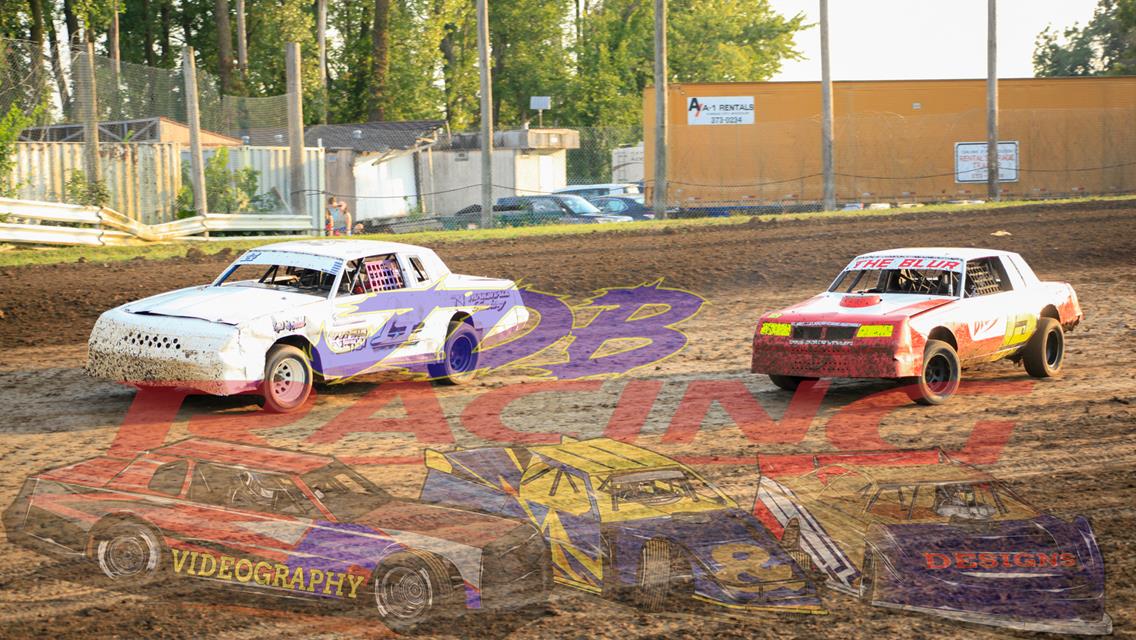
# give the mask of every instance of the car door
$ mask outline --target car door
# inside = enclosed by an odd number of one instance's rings
[[[520,490],[521,498],[531,509],[535,523],[541,530],[550,545],[556,579],[589,590],[602,589],[603,569],[600,518],[593,489],[587,476],[571,468],[534,459],[522,477]]]
[[[416,276],[412,275],[405,257],[398,254],[380,254],[364,257],[350,262],[345,269],[337,291],[328,303],[330,307],[323,337],[316,347],[324,374],[330,377],[341,377],[360,374],[380,363],[392,365],[417,353],[419,330],[423,312],[420,298],[407,285],[418,283]]]
[[[621,215],[627,215],[626,212],[628,208],[627,204],[621,200],[612,198],[614,199],[605,200],[601,211],[606,214]]]
[[[963,294],[953,319],[959,323],[959,329],[965,328],[965,332],[957,331],[960,358],[964,360],[985,358],[1011,348],[1023,331],[1029,330],[1029,320],[1019,317],[1021,292],[1014,289],[1014,283],[1000,257],[990,256],[967,261],[963,285]]]
[[[183,554],[174,553],[173,568],[176,573],[200,578],[230,580],[252,586],[272,586],[226,577],[226,570],[231,571],[236,563],[246,559],[254,565],[261,563],[290,566],[295,564],[296,551],[313,526],[315,519],[323,517],[318,505],[299,489],[289,475],[277,472],[234,465],[197,461],[193,469],[185,507],[182,512],[186,524],[181,528],[181,541],[186,546]],[[213,555],[212,560],[205,560],[204,555]],[[191,548],[197,555],[186,555]]]

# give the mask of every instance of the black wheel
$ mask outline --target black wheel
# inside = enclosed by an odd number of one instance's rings
[[[102,572],[113,581],[131,584],[148,582],[156,578],[164,568],[165,550],[160,537],[152,528],[136,523],[123,523],[95,533],[92,548],[95,561]]]
[[[1022,351],[1022,359],[1027,372],[1031,377],[1042,378],[1056,376],[1060,371],[1064,356],[1064,336],[1063,329],[1059,322],[1051,318],[1043,317],[1039,319],[1037,329]]]
[[[435,557],[414,552],[397,553],[383,561],[374,573],[373,586],[375,605],[382,620],[390,629],[399,632],[410,631],[441,613],[450,602],[453,592],[452,584],[444,565]]]
[[[929,340],[925,348],[921,375],[907,382],[906,391],[915,403],[926,405],[935,405],[943,403],[957,391],[960,380],[960,363],[955,349],[948,343],[937,340]]]
[[[878,572],[876,568],[876,561],[871,550],[865,550],[864,558],[861,569],[861,575],[859,595],[862,601],[866,603],[871,604],[875,596],[875,589]]]
[[[773,374],[769,374],[770,379],[774,385],[784,390],[791,391],[795,391],[803,381],[815,380],[818,378],[779,375]]]
[[[634,591],[633,600],[637,606],[648,611],[659,611],[671,600],[689,595],[688,571],[684,571],[682,557],[671,544],[663,540],[650,540],[643,546],[639,571],[638,582]]]
[[[301,350],[291,345],[276,345],[267,353],[262,391],[265,410],[275,413],[288,413],[301,407],[310,395],[314,376],[309,357]]]
[[[469,382],[474,376],[477,368],[479,356],[479,339],[477,331],[470,324],[463,322],[456,322],[450,324],[450,331],[444,347],[441,359],[438,363],[430,365],[428,369],[431,378],[441,384],[457,385]]]

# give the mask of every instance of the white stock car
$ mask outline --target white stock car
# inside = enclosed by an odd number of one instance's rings
[[[479,346],[501,340],[525,325],[529,316],[514,281],[454,274],[431,249],[406,244],[360,240],[304,240],[267,245],[244,253],[210,284],[173,291],[129,303],[103,313],[90,335],[87,370],[90,375],[140,386],[179,387],[219,395],[262,393],[267,410],[286,413],[303,405],[317,377],[330,382],[378,370],[402,369],[425,370],[433,380],[454,384],[467,380],[478,368]]]

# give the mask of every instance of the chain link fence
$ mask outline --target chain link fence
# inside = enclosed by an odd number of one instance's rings
[[[0,39],[0,163],[1,195],[80,204],[106,204],[141,222],[162,224],[193,212],[189,182],[186,84],[182,69],[152,68],[79,52],[59,56],[28,42]],[[481,175],[477,132],[448,133],[440,120],[388,124],[398,135],[371,141],[373,123],[337,125],[309,135],[309,144],[328,148],[305,151],[304,205],[318,232],[329,195],[349,202],[355,222],[370,232],[466,228],[479,223]],[[653,188],[651,146],[640,126],[500,130],[494,140],[493,190],[497,225],[595,221],[598,214],[637,219],[650,217],[643,204]],[[821,209],[819,118],[797,116],[791,111],[743,126],[673,126],[670,131],[668,209],[670,216],[722,216]],[[986,198],[984,151],[985,111],[976,108],[954,112],[838,111],[835,121],[836,192],[840,208],[890,207]],[[1002,108],[1001,139],[1007,142],[1001,197],[1018,199],[1136,192],[1136,112],[1130,104],[1111,108]],[[301,191],[289,177],[288,96],[248,97],[222,95],[217,77],[198,68],[199,111],[206,157],[206,187],[210,213],[286,212],[292,193]],[[92,179],[89,128],[97,120],[99,137],[97,179]],[[590,201],[562,197],[572,192]],[[402,124],[416,133],[397,132]]]

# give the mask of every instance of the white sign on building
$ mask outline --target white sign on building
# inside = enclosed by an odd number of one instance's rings
[[[955,175],[957,183],[981,183],[988,181],[987,160],[987,142],[961,142],[955,144]],[[1019,141],[998,142],[998,173],[1000,182],[1018,182],[1019,152]]]
[[[688,125],[721,125],[754,124],[754,96],[729,96],[727,97],[691,97],[686,100]]]

